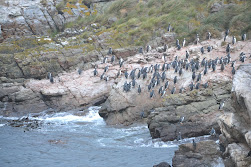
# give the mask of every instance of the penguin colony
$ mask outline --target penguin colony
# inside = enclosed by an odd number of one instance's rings
[[[232,74],[235,74],[235,64],[237,60],[231,60],[231,53],[230,55],[231,46],[228,42],[226,49],[226,56],[224,57],[213,59],[209,59],[204,58],[201,62],[190,57],[189,51],[186,51],[185,59],[179,59],[178,56],[175,56],[174,60],[169,62],[166,59],[167,54],[165,53],[168,48],[167,44],[164,44],[163,49],[163,64],[152,64],[148,66],[144,66],[140,68],[136,68],[131,71],[121,70],[125,62],[121,57],[118,61],[120,68],[117,73],[116,78],[125,77],[126,79],[121,89],[125,92],[134,91],[136,88],[135,93],[140,94],[144,91],[148,91],[151,99],[157,96],[163,97],[167,94],[183,93],[184,91],[197,89],[198,90],[202,88],[205,89],[209,87],[209,82],[201,83],[202,77],[212,72],[216,72],[216,68],[223,72],[225,69],[225,67],[230,65],[232,69]],[[182,76],[186,71],[192,71],[192,81],[188,87],[182,87],[178,89],[176,86]],[[106,65],[102,74],[99,74],[96,65],[93,71],[93,77],[100,77],[100,80],[104,80],[108,82],[110,77],[106,74],[109,69],[109,65]],[[107,55],[102,59],[102,64],[110,63],[112,64],[116,63],[116,58],[112,49],[113,48],[109,48]],[[144,50],[143,47],[139,48],[138,53],[141,54],[151,52],[152,48],[149,44]],[[181,45],[180,44],[178,38],[176,41],[176,46],[177,50],[179,50],[186,45],[186,40],[185,37]],[[202,55],[206,52],[211,52],[214,48],[211,46],[206,47],[208,48],[201,47],[200,51]],[[137,80],[141,79],[146,81],[147,90],[144,90],[140,84],[137,84]],[[172,80],[168,80],[166,72],[172,70],[176,75]],[[244,62],[246,58],[245,53],[241,52],[240,54],[239,61]],[[200,34],[196,34],[195,41],[196,46],[200,42],[199,35]],[[53,84],[53,77],[51,73],[48,73],[47,77]],[[233,36],[231,45],[235,45],[237,41],[235,36]],[[207,32],[206,39],[210,40],[212,36],[210,32]],[[225,100],[221,102],[220,101],[219,110],[222,110]],[[225,33],[224,42],[229,34],[229,29]],[[242,34],[242,40],[245,41],[246,39],[246,34]],[[168,33],[172,30],[170,23],[168,27]],[[82,69],[78,69],[77,71],[80,76],[82,72]],[[215,132],[213,128],[210,134],[215,136]],[[176,140],[181,140],[181,135],[179,131],[178,139]],[[180,123],[184,122],[184,117],[181,117]],[[144,118],[144,113],[141,113],[141,118]]]

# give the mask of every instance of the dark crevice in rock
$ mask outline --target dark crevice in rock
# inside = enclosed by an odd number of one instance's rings
[[[19,66],[19,65],[17,61],[15,61],[15,62],[17,66],[21,72],[23,76],[24,78],[25,76],[23,69]]]
[[[21,13],[23,17],[25,22],[29,28],[33,35],[37,35],[36,34],[33,30],[30,24],[29,24],[24,16],[24,11],[23,10],[25,9],[21,9]]]

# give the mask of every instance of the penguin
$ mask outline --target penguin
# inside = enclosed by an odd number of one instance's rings
[[[147,73],[145,71],[143,74],[143,81],[146,77],[147,79]]]
[[[104,78],[104,74],[106,73],[103,73],[100,77],[101,80],[105,79]]]
[[[117,79],[121,74],[121,70],[119,68],[117,75]]]
[[[165,70],[162,74],[161,78],[163,82],[165,81],[166,77]]]
[[[162,85],[159,89],[158,93],[161,94],[163,90],[163,86]]]
[[[177,76],[175,76],[174,79],[174,84],[178,83],[177,82]]]
[[[186,50],[186,58],[187,60],[190,56],[189,52]]]
[[[107,59],[109,58],[105,57],[104,56],[103,63],[103,64],[107,63]]]
[[[200,87],[200,83],[197,83],[195,87],[196,90],[197,88],[197,91]]]
[[[150,82],[148,86],[148,91],[150,91],[152,87],[152,83]]]
[[[219,106],[219,110],[222,110],[224,106],[225,100],[224,100],[222,101],[221,101]]]
[[[171,31],[172,28],[170,24],[168,26],[168,32],[172,32]]]
[[[113,54],[113,52],[112,48],[109,48],[108,52],[108,56],[109,55]]]
[[[177,137],[177,141],[182,140],[181,133],[180,131],[179,134]]]
[[[154,91],[153,89],[150,93],[150,98],[153,98],[155,96]]]
[[[245,41],[246,40],[246,36],[245,32],[242,36],[242,41]]]
[[[165,62],[162,66],[162,71],[164,71],[166,67],[165,68],[166,64]]]
[[[166,91],[165,88],[161,93],[161,97],[163,97],[165,95]]]
[[[211,137],[212,136],[216,136],[216,132],[214,128],[212,126],[212,128],[210,132]]]
[[[165,85],[165,89],[167,89],[169,85],[169,81],[166,81]]]
[[[176,39],[176,45],[178,48],[179,44],[179,39]]]
[[[236,38],[237,37],[233,36],[232,42],[233,46],[236,42]]]
[[[193,81],[196,77],[196,75],[194,71],[192,75],[192,79]]]
[[[112,64],[115,60],[115,58],[114,54],[111,58],[111,62]]]
[[[232,72],[233,76],[235,73],[235,67],[233,65]]]
[[[206,75],[208,70],[207,67],[208,66],[205,66],[204,73],[204,75]]]
[[[175,94],[176,89],[175,85],[171,91],[171,94]]]
[[[146,51],[149,52],[151,51],[151,46],[149,45],[147,45]]]
[[[223,72],[225,68],[225,66],[223,62],[221,65],[221,71]]]
[[[196,34],[196,46],[199,42],[199,36],[200,35]]]
[[[196,148],[196,143],[194,139],[193,140],[193,149],[195,152]]]
[[[48,72],[47,77],[47,79],[50,79],[52,75],[50,72]]]
[[[201,79],[201,74],[200,72],[197,78],[197,82],[199,82]]]
[[[230,51],[230,44],[228,44],[226,50],[227,53],[231,52]]]
[[[216,68],[216,66],[217,65],[213,64],[212,65],[213,72],[215,72]]]
[[[54,83],[54,80],[52,74],[50,77],[50,82],[53,83]]]
[[[139,49],[139,53],[142,54],[143,54],[143,48],[141,46]]]
[[[104,78],[107,83],[109,80],[109,76],[107,76],[105,77]]]
[[[109,66],[107,65],[104,70],[104,72],[108,72],[109,68]]]
[[[179,72],[179,76],[181,76],[183,72],[182,73],[182,68],[180,68]]]
[[[179,46],[178,44],[177,49],[180,50],[181,48],[180,44]]]
[[[141,75],[141,74],[140,70],[137,75],[138,80],[139,79]]]
[[[179,93],[184,93],[182,92],[186,89],[182,87],[181,87],[179,91]]]
[[[231,67],[234,67],[236,62],[237,61],[232,61]]]
[[[134,88],[136,84],[136,82],[134,78],[132,81],[132,87]]]
[[[127,69],[124,74],[126,79],[128,79],[129,73],[128,75]]]
[[[211,38],[211,33],[209,31],[207,34],[207,39],[210,40]]]
[[[183,124],[184,119],[185,119],[183,115],[182,117],[180,117],[179,123],[182,124]]]
[[[182,47],[185,47],[186,40],[185,37],[182,43]]]
[[[96,68],[95,68],[93,72],[94,72],[94,76],[98,75],[98,72]]]
[[[164,46],[163,51],[166,52],[168,48],[167,44],[164,44]]]
[[[226,38],[229,34],[230,30],[228,28],[225,32],[225,33]]]
[[[202,48],[200,50],[203,55],[204,53],[204,47],[200,47]]]
[[[208,87],[208,83],[207,81],[204,85],[203,83],[204,88],[206,89]]]
[[[122,64],[123,60],[121,57],[119,60],[119,64]]]
[[[82,72],[82,69],[79,68],[77,71],[80,76]]]
[[[140,114],[141,119],[142,119],[146,116],[144,116],[144,112],[143,110]]]
[[[213,47],[212,46],[208,46],[207,49],[208,52],[212,51]]]
[[[191,84],[189,84],[190,91],[192,91],[194,87],[194,85],[192,81]]]
[[[142,93],[141,92],[141,88],[139,84],[138,89],[138,94]]]

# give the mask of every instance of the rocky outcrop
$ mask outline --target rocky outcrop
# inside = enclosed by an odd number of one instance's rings
[[[166,162],[162,162],[158,164],[153,166],[154,167],[172,167]]]
[[[219,109],[219,103],[223,100],[230,99],[231,93],[231,83],[226,82],[222,82],[220,84],[214,83],[206,89],[195,90],[186,92],[182,94],[170,95],[165,98],[163,103],[163,107],[155,108],[155,112],[151,113],[148,118],[148,125],[152,138],[160,138],[165,141],[175,140],[180,132],[182,137],[183,138],[201,136],[210,134],[209,133],[213,126],[218,134],[221,132],[217,123],[218,117],[223,114]],[[232,111],[230,102],[225,103],[225,111]],[[180,123],[180,117],[184,117],[183,123]]]
[[[0,16],[1,14],[0,23],[0,42],[8,38],[19,38],[23,36],[40,35],[49,35],[53,32],[63,31],[66,23],[74,21],[79,17],[86,17],[97,12],[101,12],[100,9],[105,10],[100,6],[105,6],[100,4],[97,10],[94,3],[109,3],[109,0],[93,1],[88,2],[90,3],[85,3],[85,1],[77,1],[76,3],[72,3],[75,1],[61,0],[37,0],[29,1],[31,0],[16,1],[10,0],[6,0],[0,3]]]
[[[221,166],[225,166],[224,163],[223,159],[222,159],[218,144],[215,143],[215,141],[209,141],[211,140],[207,141],[203,141],[196,143],[196,144],[195,148],[192,143],[184,144],[183,144],[179,146],[179,150],[175,151],[175,155],[172,160],[172,163],[173,167],[185,167],[204,166],[210,167]]]
[[[249,166],[251,163],[251,157],[247,157],[248,153],[251,149],[250,140],[251,142],[251,128],[250,130],[251,124],[251,116],[250,114],[251,108],[250,104],[251,100],[250,80],[251,76],[251,64],[241,65],[237,71],[233,79],[232,96],[232,100],[231,102],[235,110],[231,113],[226,113],[220,117],[219,124],[221,129],[222,135],[220,139],[221,144],[226,148],[224,153],[225,157],[230,157],[234,163],[238,167]]]

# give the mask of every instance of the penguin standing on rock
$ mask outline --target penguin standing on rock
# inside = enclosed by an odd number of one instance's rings
[[[231,52],[230,51],[230,44],[228,44],[226,50],[227,53]]]
[[[147,45],[146,51],[149,52],[151,51],[151,46],[149,45]]]
[[[245,32],[242,36],[242,41],[245,41],[246,40],[246,36]]]
[[[143,54],[143,48],[141,46],[139,49],[139,53],[142,54]]]
[[[233,36],[232,42],[233,46],[236,42],[236,38],[237,37]]]
[[[98,75],[98,70],[97,72],[96,66],[94,70],[93,73],[94,71],[94,76]]]
[[[189,52],[186,50],[186,58],[187,60],[190,56]]]
[[[179,39],[176,39],[176,45],[178,48],[179,44]]]
[[[203,55],[204,53],[204,47],[200,47],[202,48],[200,50]]]
[[[171,94],[175,94],[176,89],[175,85],[171,91]]]
[[[138,89],[138,94],[142,93],[141,92],[141,88],[139,84]]]
[[[216,136],[216,132],[214,128],[212,126],[212,128],[210,132],[211,137],[212,136]]]
[[[199,42],[199,36],[200,35],[196,34],[196,46]]]
[[[113,52],[112,48],[109,48],[108,53],[108,55],[112,55],[113,53]]]
[[[211,33],[209,31],[207,34],[207,39],[210,40],[211,38]]]
[[[219,110],[222,110],[224,106],[225,100],[224,100],[220,103],[219,108]]]
[[[153,89],[150,93],[150,98],[153,98],[155,96],[154,91]]]
[[[185,47],[186,39],[184,38],[182,45],[182,47]]]
[[[235,67],[233,65],[232,72],[233,76],[235,73]]]

